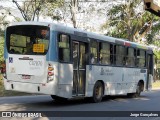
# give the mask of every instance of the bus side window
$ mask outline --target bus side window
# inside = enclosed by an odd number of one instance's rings
[[[124,46],[116,45],[116,63],[115,61],[116,65],[120,66],[118,65],[122,66],[125,65],[125,53],[126,55],[125,51],[126,53],[125,48]]]
[[[127,48],[127,52],[126,61],[126,66],[132,67],[135,66],[135,51],[134,53],[135,49],[133,48]]]
[[[98,42],[94,41],[91,41],[90,46],[90,63],[92,64],[96,64],[97,62],[97,54],[98,46]]]
[[[68,35],[61,34],[59,40],[59,60],[62,62],[70,62],[70,40]]]
[[[99,54],[100,60],[100,64],[108,65],[111,64],[110,58],[111,60],[110,56],[111,58],[110,53],[110,44],[106,43],[100,43],[99,49],[100,47]]]
[[[143,50],[139,50],[138,48],[137,53],[137,66],[140,67],[146,67],[146,58],[145,60],[146,56],[146,52]]]

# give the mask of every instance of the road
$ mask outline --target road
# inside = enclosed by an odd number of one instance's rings
[[[131,113],[134,111],[151,111],[154,113],[153,111],[160,111],[160,89],[156,89],[158,90],[153,90],[149,92],[146,92],[142,93],[141,97],[137,98],[127,98],[124,94],[123,96],[119,96],[105,97],[102,102],[98,103],[90,103],[90,101],[86,100],[73,100],[63,103],[57,103],[52,100],[50,96],[44,95],[32,96],[28,96],[8,97],[0,97],[0,111],[94,111],[93,115],[97,111],[131,111]],[[61,116],[63,117],[52,117],[53,120],[82,120],[80,119],[87,120],[137,120],[144,120],[142,119],[149,120],[160,120],[160,117],[154,117],[150,118],[138,117],[139,118],[131,117],[82,117],[65,117]],[[47,120],[52,118],[50,117],[44,117],[42,118],[29,118],[27,119],[34,120],[44,120],[42,119]],[[13,120],[15,119],[16,120],[18,118],[12,118]],[[8,118],[2,118],[5,119],[10,119]]]

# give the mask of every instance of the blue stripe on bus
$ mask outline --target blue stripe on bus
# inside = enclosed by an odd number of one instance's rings
[[[49,61],[53,61],[57,62],[58,61],[58,57],[57,44],[57,32],[53,31],[51,31],[51,35],[49,44],[49,48],[48,52],[46,56],[46,60]]]
[[[136,48],[137,46],[137,45],[132,43],[131,46]]]
[[[5,32],[4,45],[4,58],[7,59],[8,57],[7,47],[6,44],[6,30]]]

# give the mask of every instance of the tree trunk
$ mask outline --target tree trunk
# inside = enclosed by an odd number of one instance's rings
[[[78,0],[71,0],[70,8],[71,14],[71,20],[73,24],[73,27],[76,28],[77,28],[76,14],[78,10]]]

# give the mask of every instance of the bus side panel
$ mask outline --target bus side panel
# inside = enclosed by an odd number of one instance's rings
[[[149,85],[148,90],[151,91],[152,89],[153,77],[153,75],[151,74],[149,74],[149,78],[148,85],[149,83],[148,87]],[[146,88],[146,87],[145,86],[145,88]]]
[[[87,65],[86,68],[86,83],[85,96],[87,97],[91,97],[93,95],[93,91],[94,83],[92,83],[92,76],[91,72],[92,68],[92,65]]]
[[[58,75],[59,73],[58,84],[58,91],[57,96],[59,96],[67,98],[71,98],[72,96],[73,80],[73,65],[71,64],[67,64],[59,63],[59,70]]]
[[[131,68],[116,67],[106,66],[100,66],[88,65],[86,68],[86,80],[87,78],[86,85],[86,96],[88,96],[88,97],[93,95],[93,91],[94,85],[95,84],[97,80],[102,80],[104,83],[105,88],[104,95],[114,95],[123,94],[132,93],[136,92],[136,88],[139,81],[142,80],[144,81],[144,88],[146,83],[146,72],[148,70],[143,70],[145,73],[141,72],[142,71],[141,69]]]
[[[108,88],[112,87],[113,91],[112,92],[114,91],[113,95],[114,94],[116,94],[115,90],[117,83],[116,84],[113,77],[113,73],[110,71],[113,71],[113,67],[105,66],[99,66],[91,65],[87,65],[86,68],[86,96],[89,97],[93,95],[93,92],[94,86],[97,80],[102,80],[104,83],[105,89],[104,93],[105,95],[109,95],[111,91],[112,90]]]
[[[100,66],[88,65],[86,71],[87,69],[86,73],[87,72],[86,74],[90,73],[89,74],[86,79],[88,80],[87,87],[86,85],[87,90],[86,88],[86,93],[89,93],[86,95],[90,95],[89,96],[93,94],[93,89],[95,84],[97,80],[102,80],[104,83],[105,88],[104,93],[106,95],[110,95],[123,94],[121,87],[122,89],[122,75],[123,71],[122,68],[107,66]]]

